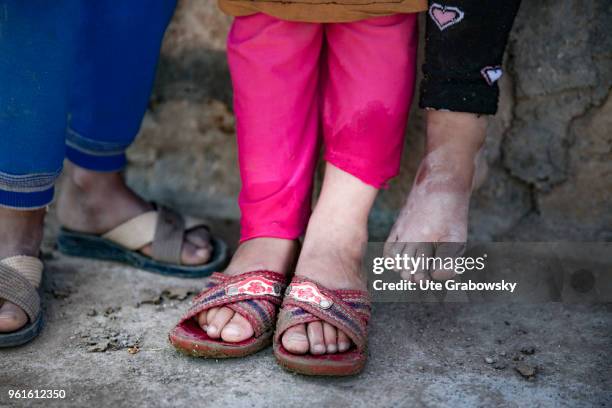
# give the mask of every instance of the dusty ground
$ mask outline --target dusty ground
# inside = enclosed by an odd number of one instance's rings
[[[168,344],[165,335],[188,305],[184,289],[199,288],[199,281],[166,278],[113,264],[64,257],[48,249],[45,294],[47,326],[41,337],[25,347],[1,351],[0,364],[0,406],[25,406],[41,404],[80,407],[91,404],[96,407],[219,406],[382,406],[525,407],[529,406],[564,407],[612,406],[611,348],[612,308],[605,306],[547,304],[533,305],[465,305],[379,304],[375,306],[371,330],[369,363],[363,375],[348,379],[307,378],[287,373],[277,366],[269,349],[243,360],[219,361],[188,358],[178,354]],[[60,401],[14,401],[7,398],[8,389],[66,389],[67,399]],[[235,225],[218,223],[217,228],[230,241],[236,234]],[[529,378],[521,376],[518,367],[527,375],[536,373]]]

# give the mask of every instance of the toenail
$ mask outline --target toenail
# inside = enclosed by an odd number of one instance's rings
[[[339,351],[346,351],[350,347],[349,343],[341,342],[339,344]]]
[[[200,249],[196,250],[196,255],[199,257],[203,257],[207,255],[208,253],[208,249]]]
[[[290,340],[297,341],[307,341],[307,336],[303,334],[299,333],[289,333],[285,334],[286,339],[292,341]]]
[[[325,347],[322,345],[318,344],[313,346],[313,351],[317,353],[324,353],[325,351]]]
[[[330,353],[335,353],[337,350],[337,346],[335,345],[328,345],[327,348],[327,352]]]
[[[223,330],[224,334],[231,336],[237,336],[241,334],[241,332],[240,327],[234,324],[227,324]]]

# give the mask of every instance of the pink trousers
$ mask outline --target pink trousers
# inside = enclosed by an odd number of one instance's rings
[[[347,23],[321,24],[283,21],[263,14],[235,18],[228,40],[228,57],[234,90],[234,106],[237,122],[238,153],[242,184],[239,200],[241,211],[241,241],[259,237],[294,239],[304,233],[310,213],[313,177],[322,141],[325,161],[379,189],[398,174],[408,113],[414,89],[417,42],[416,14],[400,14]]]

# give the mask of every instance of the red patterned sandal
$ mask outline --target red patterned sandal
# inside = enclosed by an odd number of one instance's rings
[[[283,290],[286,285],[286,277],[279,273],[268,271],[254,271],[234,276],[227,276],[220,273],[214,273],[210,278],[204,290],[194,299],[191,307],[169,334],[169,340],[176,349],[191,356],[210,358],[220,358],[243,357],[257,352],[271,344],[277,311],[281,301]],[[200,312],[219,306],[225,306],[244,316],[252,325],[254,332],[254,336],[241,342],[232,343],[217,339],[210,338],[207,334],[199,325],[196,319]]]
[[[368,292],[357,290],[330,290],[310,280],[300,277],[295,277],[287,289],[280,313],[274,338],[274,353],[279,364],[288,370],[307,375],[332,376],[344,376],[357,374],[363,369],[367,356],[367,324],[370,316],[371,302]],[[353,342],[353,347],[347,351],[335,354],[312,355],[312,354],[299,355],[291,353],[284,348],[281,342],[281,336],[289,328],[299,324],[311,323],[315,321],[324,321],[344,332]]]

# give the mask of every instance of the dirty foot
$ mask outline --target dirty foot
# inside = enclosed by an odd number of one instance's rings
[[[58,198],[57,212],[61,225],[73,231],[95,234],[104,234],[124,222],[144,212],[151,210],[152,206],[137,195],[126,185],[119,172],[103,173],[85,170],[68,162],[65,167],[66,176]],[[204,228],[194,228],[186,233],[181,255],[181,264],[186,265],[200,265],[208,262],[212,254],[212,247],[208,230]],[[148,256],[152,255],[152,245],[147,245],[139,251]]]
[[[435,111],[428,113],[428,137],[426,154],[419,167],[410,193],[389,235],[385,248],[385,256],[392,257],[398,255],[434,257],[443,258],[461,256],[465,248],[468,230],[468,217],[470,198],[473,190],[484,178],[482,167],[483,163],[481,151],[486,125],[485,119],[471,114]],[[454,271],[447,269],[437,269],[429,270],[424,266],[415,271],[402,271],[402,278],[417,281],[430,278],[438,280],[445,280],[454,277]]]
[[[299,243],[295,241],[275,238],[256,238],[243,242],[238,248],[224,274],[233,276],[252,271],[267,270],[287,274],[293,270],[299,250]],[[199,324],[209,337],[229,342],[241,342],[253,336],[254,330],[246,318],[227,307],[215,307],[202,312],[197,317]]]
[[[328,163],[326,170],[322,191],[315,209],[310,219],[303,246],[296,269],[296,276],[306,277],[332,290],[345,289],[366,290],[366,285],[361,273],[361,264],[367,242],[367,223],[368,215],[377,193],[375,188],[366,184]],[[295,354],[303,354],[308,353],[316,355],[347,351],[353,344],[346,334],[327,322],[318,321],[297,325],[288,329],[282,336],[282,345],[288,351]]]
[[[18,211],[4,208],[0,208],[0,260],[9,257],[19,255],[38,256],[43,236],[43,223],[46,211],[45,209],[29,211]],[[28,322],[28,318],[25,312],[13,303],[0,299],[0,333],[13,332],[20,329]]]

